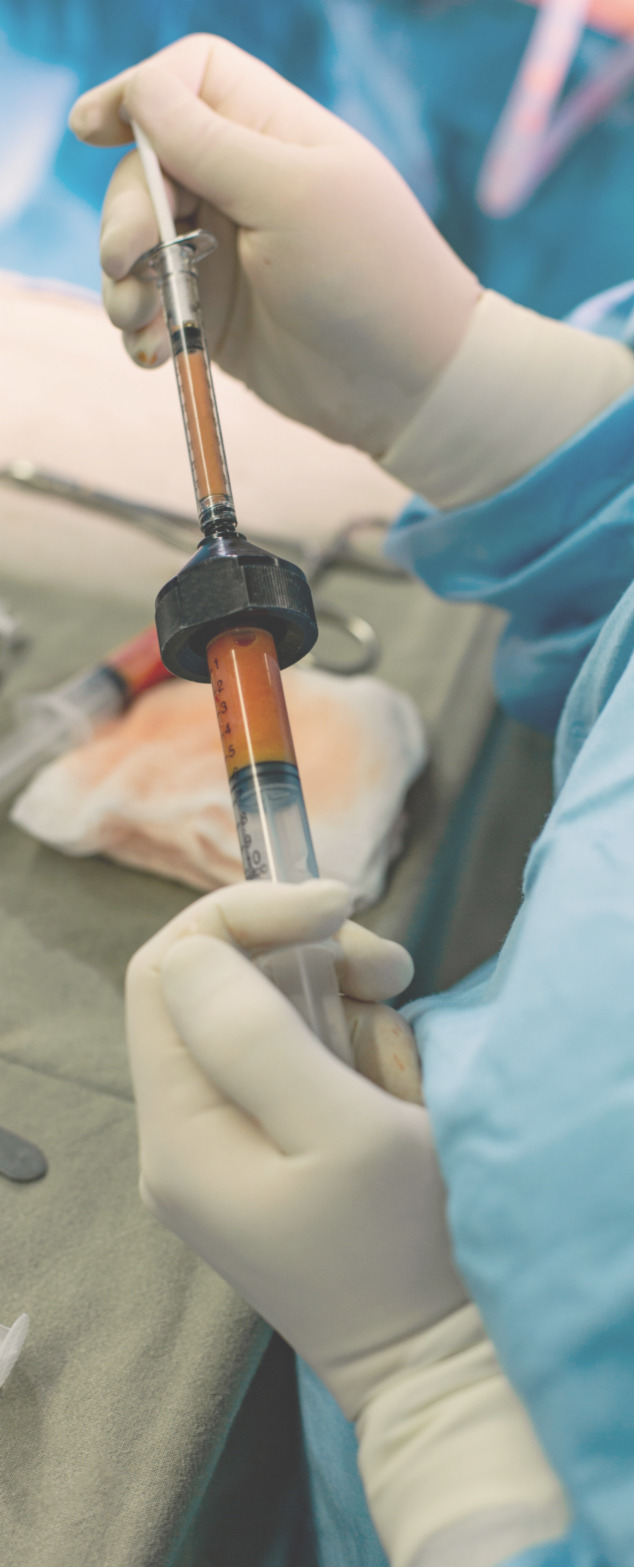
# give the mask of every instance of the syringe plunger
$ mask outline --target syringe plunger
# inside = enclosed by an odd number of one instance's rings
[[[137,275],[154,278],[160,290],[172,351],[201,529],[205,533],[231,535],[236,533],[236,517],[203,326],[196,269],[198,262],[215,248],[214,238],[200,230],[166,243],[160,243],[142,257],[135,268]]]

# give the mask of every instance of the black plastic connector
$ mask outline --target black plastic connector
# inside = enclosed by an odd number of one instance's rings
[[[238,533],[230,537],[207,536],[189,562],[161,588],[156,601],[156,623],[162,660],[172,674],[201,683],[210,681],[205,650],[210,640],[224,630],[243,625],[257,626],[272,633],[281,668],[291,666],[308,653],[317,639],[317,625],[310,587],[300,567],[249,542]]]

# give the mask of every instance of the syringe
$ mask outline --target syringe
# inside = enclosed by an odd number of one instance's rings
[[[0,801],[10,797],[42,764],[72,746],[86,741],[100,724],[122,712],[138,694],[171,676],[161,660],[155,627],[151,625],[107,656],[103,662],[67,680],[51,690],[25,695],[16,704],[18,723],[0,742]]]
[[[161,294],[173,356],[203,540],[195,556],[159,593],[155,609],[162,659],[175,675],[212,684],[246,878],[298,882],[318,875],[279,670],[307,654],[317,638],[317,628],[309,585],[299,567],[249,543],[238,530],[207,350],[196,276],[197,262],[214,248],[213,238],[199,232],[176,237],[158,161],[141,129],[132,125],[162,239],[139,263],[137,273],[155,278]],[[317,943],[278,950],[258,962],[292,1002],[324,1044],[350,1064],[352,1052],[335,969],[332,943]]]
[[[246,878],[297,882],[319,875],[302,792],[274,640],[269,631],[247,626],[221,633],[209,642],[206,652]],[[318,943],[273,952],[258,963],[294,1004],[319,1038],[344,1060],[352,1061],[349,1039],[335,972],[331,945]]]

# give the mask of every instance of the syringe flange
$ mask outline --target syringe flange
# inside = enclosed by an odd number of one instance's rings
[[[196,229],[167,242],[161,241],[140,256],[131,270],[131,274],[143,280],[154,280],[160,276],[161,270],[170,255],[175,249],[187,251],[196,264],[212,253],[217,247],[217,242],[214,236],[206,230]]]
[[[209,683],[206,646],[214,636],[228,629],[251,625],[270,631],[275,642],[280,668],[289,667],[310,652],[317,638],[317,625],[310,587],[300,567],[251,543],[239,534],[231,538],[211,537],[204,540],[190,561],[160,590],[156,602],[156,622],[162,661],[173,674],[185,679]]]

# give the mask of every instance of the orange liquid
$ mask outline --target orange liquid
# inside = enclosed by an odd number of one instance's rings
[[[229,777],[242,768],[262,762],[283,762],[297,766],[275,644],[271,634],[261,629],[240,628],[222,633],[207,645],[207,658],[226,764]]]
[[[199,497],[226,494],[230,488],[222,460],[215,414],[208,382],[206,365],[202,350],[189,354],[184,352],[177,355],[175,362],[180,386],[192,461]]]
[[[109,654],[104,662],[106,666],[114,669],[125,682],[129,699],[154,685],[172,677],[163,664],[161,659],[156,629],[152,624],[135,637]]]

